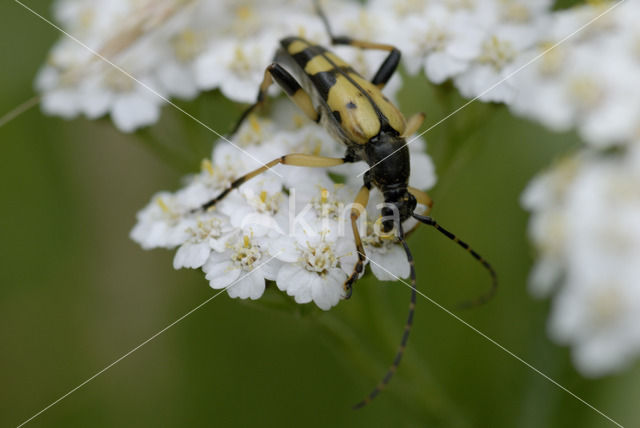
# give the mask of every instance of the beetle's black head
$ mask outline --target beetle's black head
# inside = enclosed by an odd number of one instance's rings
[[[408,192],[407,188],[397,188],[399,189],[388,190],[384,192],[385,204],[381,211],[382,217],[382,226],[383,232],[388,233],[394,228],[394,224],[403,222],[412,216],[417,204],[416,198],[412,194]]]

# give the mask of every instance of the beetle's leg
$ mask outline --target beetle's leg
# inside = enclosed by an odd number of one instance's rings
[[[347,45],[363,49],[370,49],[388,51],[389,53],[378,69],[371,81],[375,85],[379,88],[382,89],[396,71],[400,61],[401,53],[398,49],[391,45],[351,39],[352,38],[344,36],[334,37],[332,35],[332,45]]]
[[[256,102],[246,109],[241,116],[234,127],[230,135],[233,136],[238,130],[246,118],[257,108],[261,106],[265,102],[268,90],[274,81],[281,87],[298,107],[313,121],[317,121],[319,117],[318,111],[314,108],[310,97],[301,87],[294,77],[281,66],[277,63],[273,63],[265,69],[264,76],[257,95]]]
[[[413,187],[408,187],[408,191],[415,197],[418,203],[422,205],[427,207],[426,211],[421,215],[429,215],[431,211],[433,205],[433,201],[431,197],[426,193],[420,190]],[[410,230],[405,233],[405,237],[407,237],[411,234],[417,229],[421,222],[417,222]]]
[[[331,29],[328,18],[320,6],[319,0],[315,0],[314,3],[317,13],[321,19],[329,36],[333,45],[347,45],[357,47],[363,49],[370,49],[388,51],[389,54],[379,68],[371,81],[375,85],[379,87],[380,89],[384,87],[396,70],[399,64],[401,56],[401,52],[397,48],[392,45],[352,39],[345,36],[335,36]]]
[[[426,193],[416,188],[409,186],[408,190],[416,199],[418,203],[427,207],[427,211],[423,215],[428,215],[430,212],[433,205],[433,201],[431,197]]]
[[[412,116],[408,119],[406,127],[402,137],[408,137],[414,134],[419,129],[423,122],[425,118],[425,113],[417,113]]]
[[[330,167],[340,165],[346,162],[353,162],[348,158],[335,158],[295,153],[282,156],[273,160],[254,170],[236,179],[231,183],[230,187],[226,189],[215,198],[202,205],[200,209],[205,210],[213,206],[229,194],[233,190],[237,188],[247,181],[254,177],[279,164],[306,167]]]
[[[343,286],[345,293],[345,298],[349,298],[352,293],[352,286],[362,272],[364,267],[364,263],[366,259],[366,255],[357,226],[357,221],[362,211],[366,209],[369,197],[369,186],[363,185],[357,195],[351,210],[350,217],[358,259],[352,273],[345,282]]]
[[[268,88],[272,85],[273,81],[271,73],[269,72],[269,68],[265,69],[263,80],[259,88],[258,94],[255,102],[244,111],[236,123],[228,137],[230,138],[236,134],[239,129],[244,122],[255,109],[261,106],[264,102]]]

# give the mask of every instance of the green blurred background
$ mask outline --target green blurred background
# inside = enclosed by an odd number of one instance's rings
[[[309,307],[291,311],[270,309],[269,303],[279,304],[279,294],[268,292],[264,302],[243,302],[221,295],[30,422],[30,426],[269,426],[296,425],[313,426],[598,427],[615,425],[428,301],[420,298],[407,356],[391,386],[372,404],[359,412],[349,409],[375,385],[394,355],[406,314],[409,290],[399,283],[380,283],[368,275],[356,288],[353,298],[327,313]],[[44,116],[36,107],[0,129],[0,231],[2,239],[0,305],[0,425],[18,425],[213,295],[201,272],[172,270],[172,251],[144,251],[127,237],[138,212],[157,190],[178,188],[182,174],[197,169],[200,157],[207,155],[215,137],[170,107],[165,107],[159,124],[134,136],[118,133],[109,121],[65,120]],[[573,369],[568,350],[549,342],[546,330],[548,303],[531,299],[525,287],[533,256],[526,238],[527,216],[519,206],[519,197],[528,180],[556,157],[578,146],[575,135],[552,135],[536,125],[512,118],[503,107],[476,104],[428,134],[429,150],[437,165],[439,181],[431,193],[436,202],[432,215],[469,242],[496,267],[502,284],[498,294],[487,306],[456,314],[626,427],[640,426],[637,407],[640,367],[600,380],[585,380]],[[60,33],[10,0],[0,5],[1,115],[31,97],[33,77]],[[419,288],[446,308],[477,294],[490,284],[486,273],[466,254],[435,231],[423,229],[409,240],[418,264]],[[420,78],[409,79],[401,96],[403,112],[426,111],[431,125],[463,102],[450,88],[431,88]],[[226,131],[242,109],[213,92],[181,106],[216,130]],[[50,2],[29,3],[49,18]]]

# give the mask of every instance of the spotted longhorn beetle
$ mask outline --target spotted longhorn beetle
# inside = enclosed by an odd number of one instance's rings
[[[343,36],[335,36],[318,0],[314,0],[315,9],[323,23],[333,45],[347,45],[362,49],[382,50],[389,53],[371,80],[366,80],[347,63],[325,48],[298,37],[287,37],[282,39],[272,64],[267,67],[255,102],[241,116],[230,134],[235,134],[248,116],[265,102],[268,89],[275,82],[310,119],[321,125],[336,139],[347,147],[344,158],[334,158],[298,153],[284,155],[234,180],[229,187],[216,197],[202,206],[203,211],[210,208],[248,180],[279,164],[303,167],[329,167],[360,161],[366,162],[370,168],[363,176],[364,182],[355,199],[350,217],[358,258],[351,274],[344,283],[345,299],[351,296],[352,286],[363,270],[366,256],[357,225],[361,207],[366,207],[372,187],[379,188],[387,205],[381,211],[383,232],[391,233],[396,225],[397,240],[403,245],[410,267],[411,294],[408,317],[397,353],[385,376],[368,396],[353,407],[361,408],[375,398],[388,383],[397,369],[404,353],[413,321],[416,298],[416,277],[413,257],[406,242],[401,223],[412,217],[422,223],[433,227],[466,250],[488,270],[493,281],[488,292],[473,301],[465,303],[464,308],[486,303],[497,291],[497,276],[492,266],[467,244],[441,226],[432,217],[414,212],[418,202],[427,208],[427,215],[434,203],[429,195],[408,185],[410,170],[410,155],[405,138],[415,133],[424,120],[424,113],[418,113],[406,120],[403,115],[381,91],[398,67],[401,56],[400,51],[392,45],[356,40]],[[395,217],[390,204],[396,207]]]

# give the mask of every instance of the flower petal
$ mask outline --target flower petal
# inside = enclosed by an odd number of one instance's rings
[[[211,248],[207,242],[199,242],[197,243],[187,242],[180,246],[175,255],[173,263],[174,269],[179,269],[184,267],[189,268],[200,268],[207,260],[211,252]]]
[[[241,269],[234,266],[230,260],[225,260],[221,261],[215,258],[211,259],[201,268],[206,274],[206,279],[210,281],[210,286],[215,289],[222,289],[232,284],[240,275]]]

